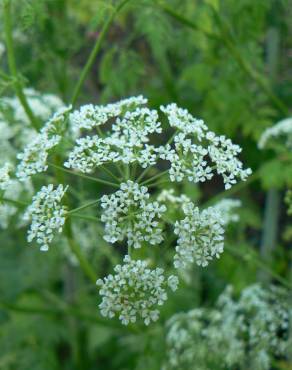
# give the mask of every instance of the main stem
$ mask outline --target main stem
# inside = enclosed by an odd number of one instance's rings
[[[14,52],[13,39],[12,34],[11,11],[11,0],[5,0],[3,6],[4,24],[4,28],[5,38],[7,50],[8,64],[10,72],[14,79],[14,84],[15,92],[23,108],[29,119],[31,124],[34,129],[38,130],[39,125],[37,120],[32,111],[28,103],[25,95],[22,89],[22,85],[19,79],[16,64]]]
[[[81,90],[81,88],[91,68],[100,49],[103,41],[115,17],[118,13],[130,0],[123,0],[118,4],[104,24],[95,44],[83,69],[72,96],[71,102],[73,106],[75,105]]]
[[[96,275],[92,267],[85,257],[84,256],[81,249],[77,243],[75,241],[73,237],[72,231],[71,220],[67,218],[65,228],[65,232],[69,246],[73,254],[75,255],[79,262],[80,266],[82,269],[85,275],[95,284],[96,284]]]

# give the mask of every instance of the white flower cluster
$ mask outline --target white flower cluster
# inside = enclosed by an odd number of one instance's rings
[[[169,122],[171,126],[176,128],[179,132],[174,138],[175,147],[173,149],[169,144],[161,149],[161,158],[171,162],[170,175],[171,181],[181,181],[185,178],[193,182],[203,182],[212,178],[214,174],[213,169],[215,168],[218,175],[222,175],[226,189],[228,189],[237,182],[237,179],[245,180],[251,173],[250,169],[244,170],[242,163],[236,156],[242,151],[239,146],[232,143],[232,141],[224,136],[217,136],[207,128],[203,121],[195,119],[186,109],[179,108],[173,103],[166,106],[162,106],[161,109],[168,117]],[[211,160],[212,166],[208,164]]]
[[[184,194],[182,194],[179,196],[175,195],[175,193],[174,189],[163,189],[161,193],[158,195],[157,199],[159,202],[163,202],[165,203],[169,202],[173,204],[171,205],[181,205],[187,203],[191,201],[191,199]]]
[[[120,101],[103,106],[99,105],[88,104],[83,106],[78,110],[75,111],[70,114],[70,121],[74,131],[79,131],[82,129],[90,130],[104,124],[109,120],[122,114],[125,109],[129,109],[138,107],[147,103],[147,99],[140,95],[141,96],[127,98]]]
[[[129,110],[125,111],[122,118],[118,117],[112,125],[112,129],[111,134],[103,135],[102,132],[98,135],[88,136],[77,139],[76,145],[70,153],[68,160],[64,163],[65,167],[77,169],[82,172],[89,173],[102,164],[109,162],[122,162],[126,164],[137,162],[144,168],[155,164],[157,159],[155,146],[147,144],[149,140],[148,136],[153,133],[161,133],[161,129],[157,111],[138,107],[136,105],[143,102],[142,98],[138,97],[105,106],[82,106],[79,111],[73,112],[70,116],[72,127],[83,128],[88,129],[99,126],[105,123],[111,118],[121,114],[126,107],[136,107],[131,111]]]
[[[182,220],[176,221],[174,233],[179,236],[178,237],[176,249],[176,253],[174,257],[174,266],[177,268],[184,268],[195,261],[200,266],[204,267],[208,265],[209,261],[216,257],[218,258],[223,251],[224,245],[224,232],[222,218],[220,213],[214,207],[210,207],[201,211],[191,202],[183,204],[182,208],[186,217]]]
[[[35,116],[39,118],[41,121],[45,121],[49,119],[52,114],[64,105],[61,99],[55,95],[51,94],[42,94],[32,88],[25,88],[24,93],[28,103]],[[20,103],[18,97],[5,97],[2,101],[5,105],[13,111],[13,118],[16,122],[20,122],[22,124],[29,125],[29,118],[26,113],[23,107]]]
[[[0,43],[0,60],[3,54],[4,54],[6,49],[4,44],[1,42]]]
[[[100,286],[99,294],[103,297],[99,307],[102,315],[106,317],[112,318],[118,315],[120,321],[125,325],[136,322],[138,318],[142,319],[147,326],[151,321],[156,321],[159,317],[159,311],[156,306],[162,306],[167,299],[167,287],[174,291],[177,287],[178,283],[178,278],[172,275],[166,281],[163,269],[158,268],[154,269],[148,268],[146,261],[136,260],[132,260],[127,254],[124,258],[123,265],[117,265],[114,269],[115,274],[106,277],[97,281],[97,285]]]
[[[97,131],[96,135],[79,138],[64,165],[69,168],[77,169],[83,172],[91,172],[97,167],[108,162],[138,163],[143,169],[156,164],[159,159],[170,162],[169,176],[171,180],[180,182],[185,178],[193,182],[203,182],[212,178],[215,168],[218,175],[222,175],[226,190],[236,183],[238,179],[245,180],[251,173],[250,169],[243,169],[242,163],[237,157],[241,150],[239,146],[234,144],[228,139],[223,136],[217,136],[207,128],[203,121],[196,119],[186,110],[178,107],[175,103],[160,107],[162,112],[167,115],[170,126],[176,129],[176,133],[165,145],[155,146],[149,143],[151,134],[162,134],[162,129],[159,119],[158,111],[149,109],[145,107],[140,107],[148,101],[140,96],[123,100],[119,102],[102,106],[86,105],[70,114],[71,125],[76,131],[84,129]],[[106,130],[102,132],[100,125],[111,124],[111,131],[106,125]]]
[[[17,167],[16,175],[21,181],[25,181],[28,178],[35,174],[43,172],[47,170],[47,160],[49,152],[52,148],[59,144],[62,137],[60,134],[62,132],[65,119],[66,116],[71,109],[71,106],[60,108],[52,117],[43,127],[39,133],[35,135],[34,139],[26,146],[23,152],[18,154],[17,157],[20,161]]]
[[[261,136],[258,143],[258,147],[261,149],[265,148],[268,142],[273,139],[281,136],[285,136],[286,140],[286,144],[287,148],[292,149],[292,118],[287,118],[285,119],[280,121],[273,126],[269,128],[266,129]]]
[[[11,166],[10,163],[5,163],[0,169],[0,190],[6,190],[9,186],[11,183],[10,175],[9,174],[11,170]]]
[[[248,363],[250,369],[263,370],[269,370],[274,358],[285,355],[289,346],[288,342],[289,324],[292,318],[291,312],[287,303],[288,295],[277,288],[270,289],[271,291],[265,290],[258,285],[254,285],[244,289],[238,301],[232,299],[232,289],[228,288],[218,299],[217,307],[213,309],[202,308],[175,315],[168,321],[167,348],[167,358],[163,369],[182,369],[191,370],[196,363],[196,369],[205,370],[212,369],[219,364],[224,368],[233,368],[244,369]]]
[[[63,197],[68,187],[61,185],[59,185],[55,190],[53,185],[51,184],[47,186],[43,186],[39,192],[33,197],[33,202],[27,209],[23,217],[26,220],[32,220],[28,235],[28,242],[32,242],[35,238],[40,247],[40,251],[47,251],[54,237],[54,233],[62,231],[65,221],[66,211],[65,207],[60,204]]]
[[[9,179],[9,185],[3,190],[3,197],[12,200],[16,201],[23,196],[31,195],[33,191],[32,187],[30,182],[26,182],[22,183],[13,179]],[[12,204],[5,201],[1,201],[1,196],[0,199],[0,229],[6,229],[9,225],[9,223],[13,215],[13,222],[14,230],[17,226],[21,226],[22,221],[17,220],[15,216],[18,211],[18,207]]]
[[[223,199],[215,204],[213,207],[221,216],[221,220],[223,225],[227,225],[234,222],[238,222],[239,220],[239,216],[236,212],[236,208],[237,209],[241,207],[241,201],[237,199],[233,199],[225,198],[227,199]]]
[[[162,234],[162,230],[159,226],[159,219],[166,210],[165,206],[156,201],[151,203],[149,200],[150,195],[146,186],[140,186],[130,180],[120,185],[120,189],[110,195],[104,195],[101,199],[101,204],[102,210],[101,221],[105,223],[105,232],[104,239],[112,244],[117,241],[121,241],[126,238],[128,245],[139,249],[144,241],[153,245],[159,244],[163,239]]]

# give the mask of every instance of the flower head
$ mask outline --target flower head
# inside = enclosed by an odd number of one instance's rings
[[[21,181],[25,181],[28,178],[35,174],[43,172],[47,170],[47,160],[50,150],[57,145],[58,145],[61,140],[62,124],[64,123],[67,113],[71,110],[71,106],[65,107],[59,109],[45,125],[44,125],[39,134],[37,134],[34,138],[25,148],[23,152],[18,154],[17,157],[21,162],[17,165],[16,175]]]
[[[68,186],[64,188],[63,185],[59,185],[55,190],[51,183],[50,185],[42,187],[40,191],[33,197],[33,202],[27,209],[24,215],[24,220],[31,220],[31,225],[28,234],[28,242],[32,242],[35,238],[40,247],[40,251],[47,251],[54,237],[54,233],[62,231],[65,221],[66,211],[65,207],[60,204],[63,197],[68,187]]]
[[[157,307],[163,305],[167,299],[167,287],[174,291],[177,287],[178,283],[178,279],[174,276],[170,276],[166,282],[163,269],[159,268],[153,269],[147,268],[147,261],[133,260],[126,254],[123,265],[117,265],[114,269],[115,275],[109,275],[103,279],[98,280],[97,285],[101,287],[99,292],[102,297],[102,301],[99,306],[102,315],[111,318],[117,315],[124,326],[136,322],[139,317],[144,321],[146,326],[152,321],[156,321],[159,317],[159,312]]]
[[[165,205],[160,205],[158,201],[152,202],[149,201],[149,195],[147,187],[141,186],[131,181],[127,181],[126,183],[122,183],[119,190],[110,195],[104,195],[101,199],[101,206],[103,209],[101,219],[105,224],[105,234],[104,239],[111,243],[127,238],[128,245],[139,249],[144,241],[153,245],[159,244],[163,239],[162,234],[162,230],[159,226],[159,220],[166,209]]]
[[[292,149],[292,118],[287,118],[285,119],[280,121],[273,126],[269,128],[266,129],[262,134],[259,140],[258,145],[259,149],[264,149],[271,140],[279,137],[284,136],[286,140],[286,144],[287,148]]]
[[[182,205],[183,211],[186,217],[182,220],[175,223],[175,233],[178,237],[176,249],[176,253],[174,257],[174,266],[177,268],[184,268],[190,263],[196,262],[199,265],[204,267],[208,265],[209,261],[216,257],[218,258],[223,251],[224,245],[224,232],[222,218],[219,212],[214,207],[210,207],[200,212],[199,208],[195,207],[193,203],[190,202]]]
[[[9,186],[11,183],[10,175],[9,174],[11,170],[11,166],[10,163],[5,163],[0,169],[0,190],[6,190]]]

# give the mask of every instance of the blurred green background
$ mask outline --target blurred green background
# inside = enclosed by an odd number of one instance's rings
[[[292,156],[284,146],[260,151],[257,146],[258,139],[266,128],[287,117],[292,103],[292,3],[288,0],[172,0],[165,1],[131,0],[116,17],[108,32],[80,95],[78,103],[105,103],[134,95],[144,94],[154,108],[172,101],[188,109],[193,115],[204,119],[212,131],[229,137],[243,148],[242,160],[246,167],[251,167],[254,173],[247,182],[238,184],[224,194],[221,183],[204,184],[198,187],[185,183],[178,188],[200,204],[212,203],[224,196],[241,198],[240,221],[228,229],[226,240],[227,249],[219,260],[215,261],[206,269],[194,267],[176,294],[172,295],[163,309],[159,324],[135,331],[100,317],[98,310],[99,299],[95,288],[89,285],[76,263],[63,249],[62,240],[56,241],[48,253],[41,253],[35,248],[27,247],[24,228],[16,228],[15,218],[10,219],[10,228],[0,231],[0,370],[70,370],[75,369],[124,370],[128,369],[151,370],[160,369],[165,351],[165,336],[164,323],[172,314],[204,305],[211,306],[227,284],[232,284],[237,292],[255,281],[270,282],[292,281],[291,262],[292,226],[284,200],[286,190],[292,186]],[[116,2],[108,0],[14,0],[13,5],[13,26],[15,50],[19,76],[25,85],[42,92],[57,94],[66,104],[70,101],[76,82],[104,23],[111,13]],[[104,244],[91,223],[79,224],[73,226],[80,230],[80,241],[95,267],[97,276],[103,276],[111,270],[111,264],[119,260],[119,251]],[[5,50],[0,57],[0,97],[13,95],[13,80],[9,75]],[[275,369],[292,369],[286,361],[275,364]],[[2,16],[0,30],[0,42],[4,43]],[[76,188],[82,197],[82,184],[76,182]],[[89,191],[101,193],[102,187],[95,187]]]

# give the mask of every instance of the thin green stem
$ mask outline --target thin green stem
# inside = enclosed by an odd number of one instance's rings
[[[4,30],[7,50],[8,64],[10,72],[12,76],[15,81],[14,84],[15,92],[24,110],[28,117],[33,128],[37,130],[39,126],[38,121],[34,115],[28,103],[25,95],[22,89],[22,84],[19,79],[15,58],[14,51],[12,31],[11,12],[11,0],[6,0],[3,5],[4,25]]]
[[[170,182],[170,179],[168,179],[164,181],[160,181],[153,183],[152,183],[149,185],[147,185],[149,189],[150,188],[155,187],[160,185],[165,184]]]
[[[107,185],[114,187],[119,187],[120,185],[109,181],[93,177],[76,172],[66,169],[58,165],[56,165],[52,163],[48,163],[50,166],[63,172],[89,180],[99,183]]]
[[[119,182],[122,180],[119,178],[111,171],[104,166],[100,166],[101,169],[114,179]]]
[[[284,278],[278,274],[274,271],[257,257],[254,253],[250,251],[246,252],[242,252],[237,249],[231,248],[227,246],[223,247],[230,253],[239,258],[242,259],[247,262],[251,262],[255,264],[260,268],[266,272],[281,284],[289,289],[292,289],[292,287],[290,283]]]
[[[114,9],[109,17],[104,24],[100,33],[93,48],[85,65],[81,72],[80,77],[74,90],[71,102],[74,107],[81,91],[82,86],[95,60],[97,55],[100,50],[102,43],[114,19],[119,12],[130,0],[122,0]]]
[[[0,203],[1,201],[5,202],[10,203],[22,208],[25,207],[29,206],[29,203],[24,202],[17,200],[12,199],[4,197],[2,198],[0,198]]]
[[[214,13],[215,19],[217,22],[221,32],[221,36],[208,31],[198,26],[192,21],[177,13],[163,2],[159,2],[158,5],[163,11],[182,24],[190,28],[195,31],[199,31],[209,38],[214,39],[221,42],[226,48],[234,58],[243,71],[255,82],[275,105],[282,114],[287,115],[289,111],[285,104],[274,94],[270,86],[266,81],[264,77],[249,64],[249,62],[244,59],[238,49],[235,41],[225,25],[222,20],[219,13],[212,7]]]
[[[150,170],[152,169],[152,166],[148,166],[150,167],[146,167],[142,172],[137,179],[138,184],[146,175],[149,171]]]
[[[68,315],[75,316],[83,320],[89,321],[96,324],[101,325],[109,326],[109,325],[118,329],[122,329],[120,325],[112,321],[100,318],[95,314],[87,313],[80,311],[79,307],[69,307],[65,303],[57,308],[55,307],[46,308],[37,306],[31,306],[23,305],[8,303],[0,303],[0,307],[5,310],[18,312],[24,314],[29,314],[36,315],[34,314],[59,316],[60,315]]]
[[[82,206],[76,208],[69,211],[68,212],[68,213],[66,214],[71,215],[81,210],[91,207],[95,205],[99,202],[100,202],[100,199],[98,199],[87,203]]]
[[[88,215],[85,215],[74,213],[67,215],[70,217],[78,218],[90,221],[96,222],[100,222],[100,219],[96,217]]]
[[[93,284],[96,284],[96,275],[94,270],[90,264],[84,256],[81,249],[77,243],[75,241],[72,232],[71,222],[68,218],[66,221],[65,230],[65,234],[67,238],[68,243],[71,250],[78,260],[81,268],[86,276],[90,279]]]
[[[152,182],[152,181],[157,179],[163,176],[170,171],[168,170],[170,169],[168,169],[164,171],[159,173],[156,175],[155,175],[152,177],[141,183],[141,185],[145,185]]]

